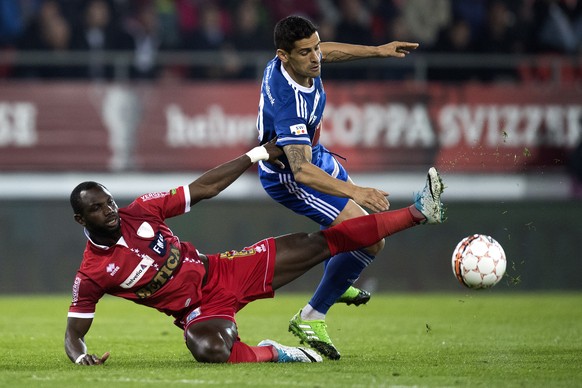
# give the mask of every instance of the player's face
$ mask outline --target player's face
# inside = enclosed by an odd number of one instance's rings
[[[117,234],[120,229],[120,219],[118,213],[118,207],[109,192],[101,187],[81,191],[81,199],[83,206],[82,214],[75,215],[76,220],[87,229],[92,235],[109,236]]]
[[[320,39],[318,33],[316,32],[308,38],[302,39],[295,42],[295,46],[290,53],[280,50],[279,56],[283,62],[287,71],[296,82],[303,86],[308,87],[312,85],[312,79],[321,75],[321,62]]]

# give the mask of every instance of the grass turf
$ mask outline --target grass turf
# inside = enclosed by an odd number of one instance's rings
[[[183,343],[181,331],[173,326],[171,318],[150,309],[109,297],[100,302],[93,326],[86,339],[90,353],[112,352],[105,366],[82,367],[72,364],[64,354],[63,341],[69,296],[0,296],[0,386],[86,387],[223,386],[391,387],[582,387],[582,293],[526,293],[467,292],[455,294],[375,294],[369,305],[360,307],[337,305],[328,314],[329,333],[342,354],[341,360],[312,364],[260,364],[212,365],[195,363]],[[254,345],[264,338],[271,338],[286,344],[296,344],[296,340],[287,330],[288,319],[307,301],[307,295],[282,294],[275,299],[256,302],[246,307],[238,316],[240,335],[244,341]]]

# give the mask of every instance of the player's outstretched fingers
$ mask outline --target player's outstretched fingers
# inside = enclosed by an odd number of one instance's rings
[[[100,364],[104,364],[107,359],[109,358],[110,354],[110,352],[105,352],[101,358],[96,360],[95,364],[100,365]]]
[[[79,360],[76,361],[76,364],[81,365],[100,365],[102,364],[109,358],[110,354],[109,352],[105,352],[101,358],[100,356],[100,358],[95,355],[91,354],[86,354],[80,357],[79,356]]]

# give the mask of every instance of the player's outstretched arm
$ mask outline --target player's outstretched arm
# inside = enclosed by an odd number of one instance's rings
[[[110,354],[109,352],[104,353],[101,357],[91,354],[87,354],[87,349],[84,341],[84,337],[87,333],[92,323],[93,319],[77,318],[68,318],[65,336],[65,351],[70,360],[75,363],[81,365],[99,365],[104,363],[108,358]]]
[[[346,198],[350,198],[360,205],[376,212],[388,210],[389,204],[387,199],[388,193],[377,189],[358,186],[349,181],[347,182],[334,178],[318,167],[311,163],[311,147],[307,145],[294,145],[285,145],[284,150],[288,160],[296,181],[323,193]]]
[[[403,58],[413,50],[417,48],[420,44],[409,42],[394,41],[383,45],[375,46],[358,45],[335,42],[322,42],[320,46],[323,62],[343,62],[367,58],[386,58],[388,57]]]
[[[250,167],[259,160],[266,160],[271,163],[281,165],[281,163],[277,158],[284,153],[279,147],[275,145],[276,139],[273,140],[261,146],[254,148],[245,154],[237,158],[216,167],[206,172],[189,185],[190,197],[190,204],[193,205],[201,200],[211,198],[217,195],[231,184],[237,179]]]

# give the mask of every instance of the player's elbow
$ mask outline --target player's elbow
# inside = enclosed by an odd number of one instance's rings
[[[215,185],[211,185],[213,186],[208,186],[204,192],[204,199],[209,199],[214,197],[218,195],[222,190],[222,188]]]
[[[208,199],[217,196],[221,192],[221,188],[215,185],[190,184],[190,191],[191,203],[195,203],[201,200]]]

